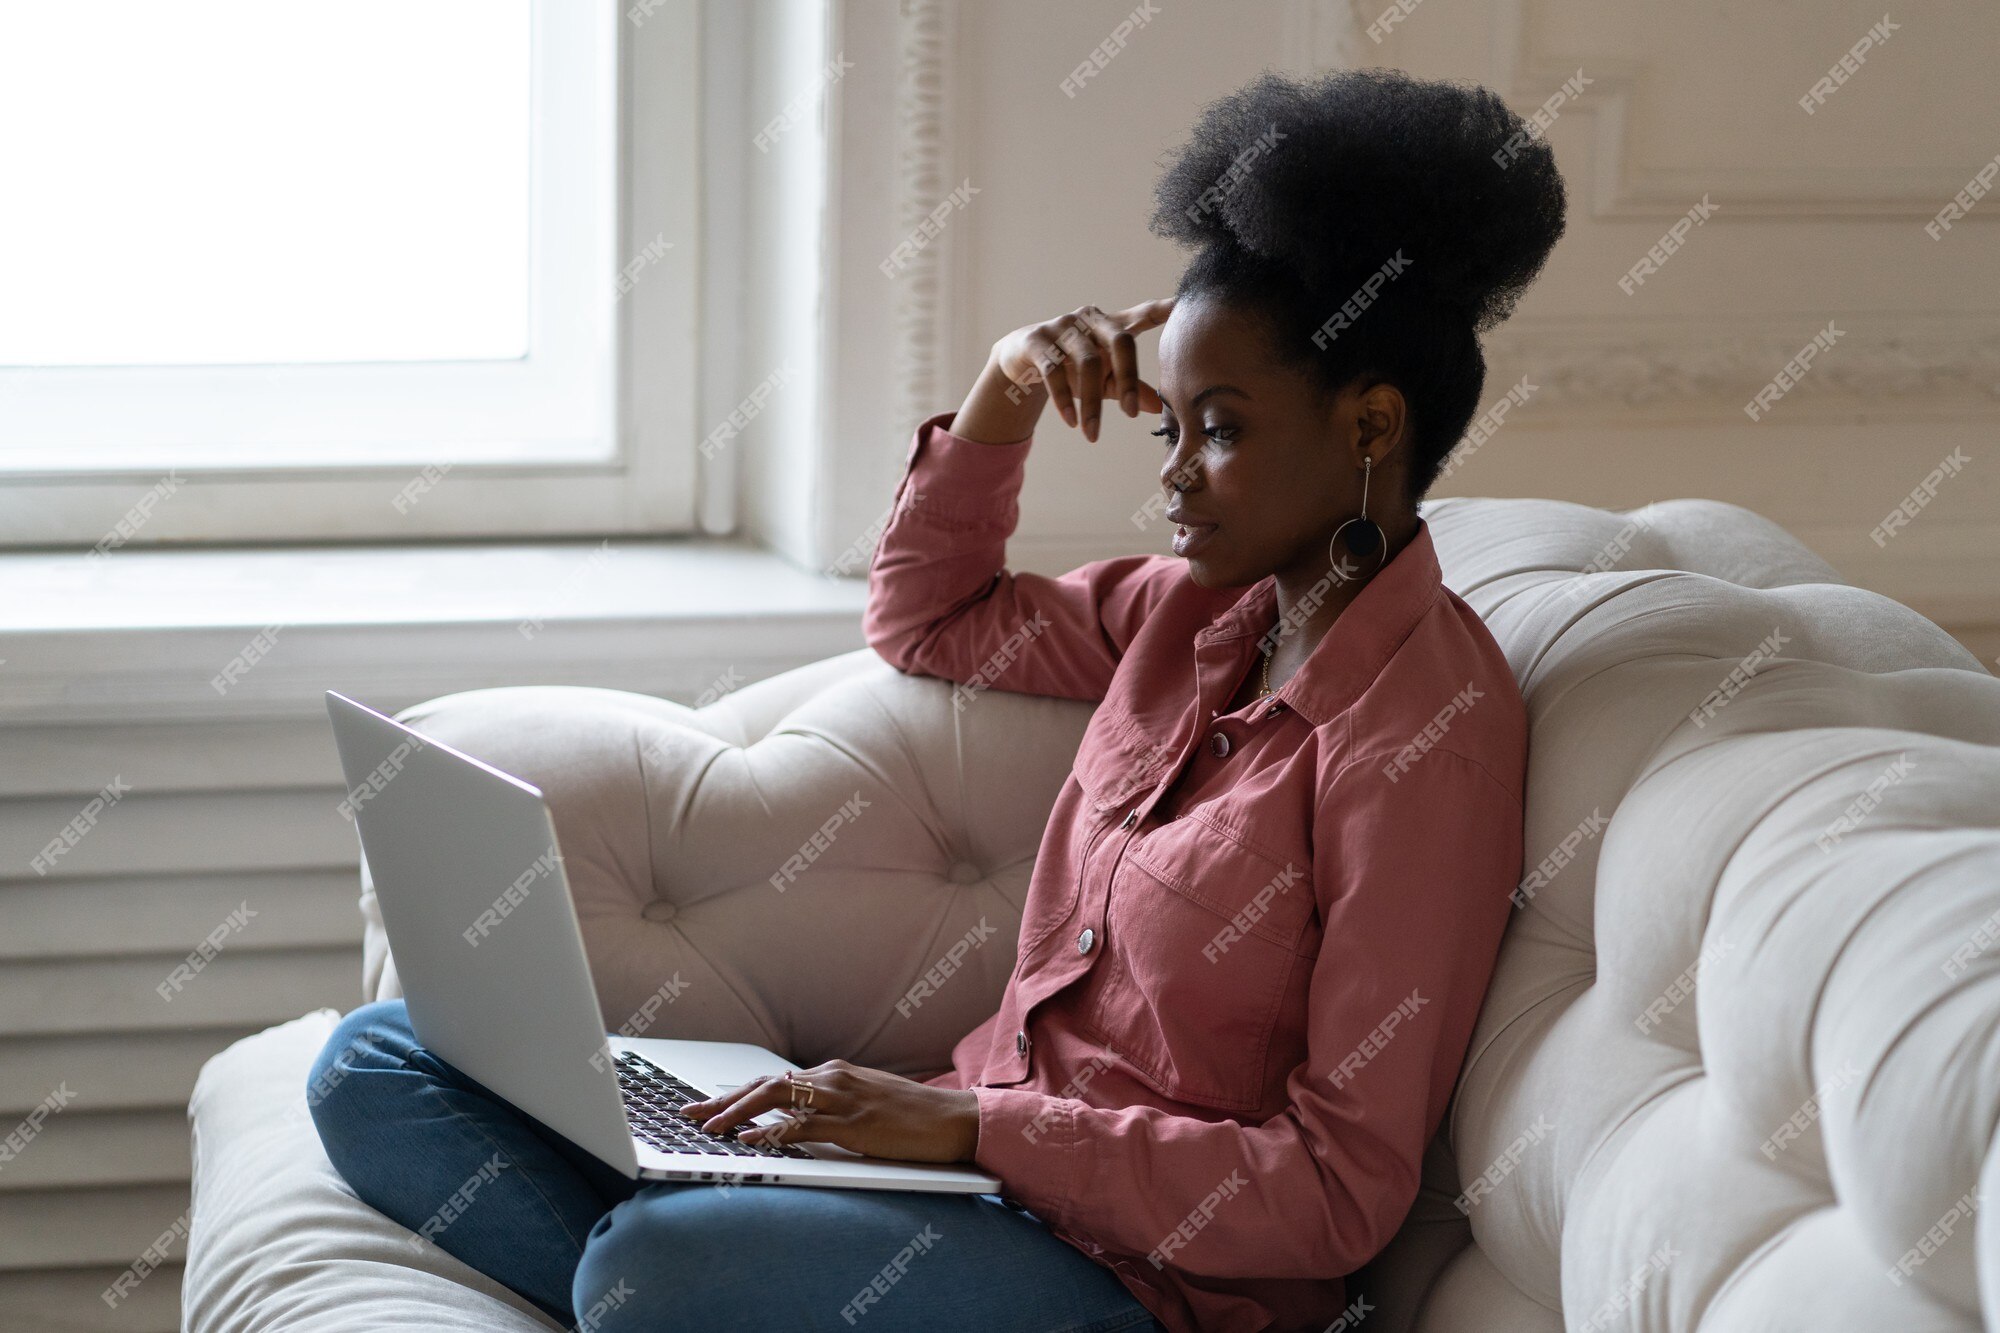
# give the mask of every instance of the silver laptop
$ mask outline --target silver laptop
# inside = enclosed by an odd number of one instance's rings
[[[1000,1178],[967,1167],[870,1158],[827,1144],[752,1145],[704,1131],[677,1107],[723,1093],[762,1075],[799,1068],[771,1051],[748,1044],[619,1036],[605,1032],[551,818],[539,789],[330,690],[327,703],[356,823],[417,1037],[424,1046],[520,1110],[631,1178],[979,1193],[999,1192]],[[781,1123],[785,1114],[767,1110],[752,1123]]]

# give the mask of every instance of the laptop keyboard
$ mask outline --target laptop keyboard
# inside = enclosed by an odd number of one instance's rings
[[[794,1145],[744,1144],[731,1135],[709,1133],[679,1109],[688,1103],[708,1100],[702,1092],[654,1064],[628,1051],[616,1056],[616,1072],[628,1119],[637,1138],[663,1152],[811,1159],[813,1155]]]

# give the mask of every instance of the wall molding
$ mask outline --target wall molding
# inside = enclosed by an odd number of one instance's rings
[[[2000,316],[1921,315],[1908,312],[1828,310],[1782,317],[1620,320],[1523,320],[1494,329],[1483,338],[1489,364],[1527,374],[1537,407],[1648,407],[1702,403],[1741,409],[1830,319],[1841,335],[1785,396],[1788,410],[1810,405],[1847,414],[1868,405],[1894,410],[1900,416],[1960,416],[2000,408]]]

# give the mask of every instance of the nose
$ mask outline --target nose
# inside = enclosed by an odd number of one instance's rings
[[[1160,476],[1163,490],[1170,494],[1177,489],[1195,489],[1199,479],[1196,465],[1199,454],[1182,455],[1177,453],[1169,456]]]

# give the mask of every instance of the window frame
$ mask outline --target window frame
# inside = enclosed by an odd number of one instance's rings
[[[586,23],[612,84],[597,123],[611,135],[598,171],[611,185],[592,261],[603,258],[601,338],[593,370],[596,421],[565,438],[544,438],[532,448],[437,443],[394,451],[359,441],[351,458],[261,467],[215,454],[170,469],[125,458],[108,467],[67,465],[42,450],[29,467],[0,466],[0,547],[86,548],[99,555],[138,545],[487,537],[662,535],[693,530],[697,496],[697,323],[702,262],[700,148],[705,86],[700,4],[681,0],[632,15],[610,0],[595,0]],[[75,389],[92,377],[131,374],[198,385],[218,373],[212,367],[117,370],[55,368],[15,372],[24,379]],[[552,13],[575,13],[580,0],[532,0],[537,38]],[[375,377],[421,375],[425,364],[352,368]],[[515,363],[429,363],[458,373]],[[547,154],[536,115],[538,194]],[[10,392],[0,385],[0,423]],[[257,376],[255,366],[222,369]],[[331,379],[349,367],[324,369]]]

